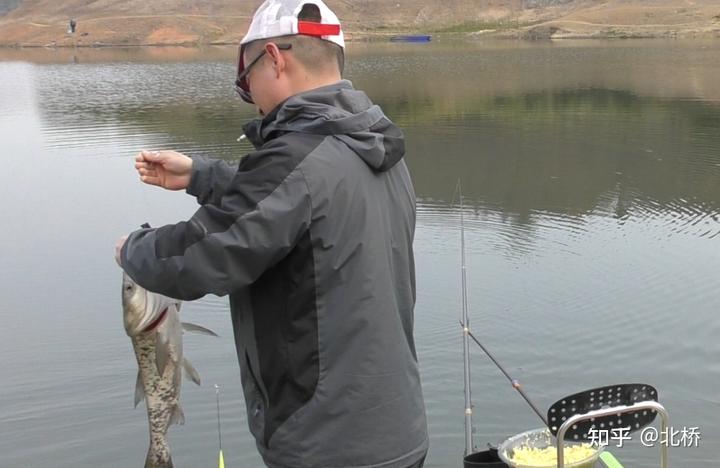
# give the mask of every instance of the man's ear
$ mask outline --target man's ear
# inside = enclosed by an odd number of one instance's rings
[[[272,65],[275,71],[277,77],[279,77],[280,72],[285,70],[287,63],[284,56],[281,53],[276,44],[270,42],[265,45],[265,50],[268,55],[272,61]]]

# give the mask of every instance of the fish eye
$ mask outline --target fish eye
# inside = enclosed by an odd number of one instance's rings
[[[132,284],[130,284],[126,286],[125,289],[126,291],[130,291],[133,287]]]

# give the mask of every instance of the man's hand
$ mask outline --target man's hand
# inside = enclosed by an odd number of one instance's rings
[[[135,167],[142,181],[147,184],[159,186],[169,190],[179,190],[186,189],[190,182],[192,166],[192,159],[181,153],[167,150],[169,151],[141,151],[135,158]]]
[[[120,258],[121,252],[122,249],[124,245],[128,238],[128,236],[126,235],[120,238],[117,242],[115,248],[115,259],[118,265],[122,267]]]

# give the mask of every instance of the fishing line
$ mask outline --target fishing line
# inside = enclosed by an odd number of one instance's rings
[[[140,194],[142,209],[142,211],[146,213],[145,219],[150,219],[151,210],[150,209],[150,205],[148,197],[147,192],[150,187],[147,183],[143,181],[141,177],[138,177],[141,183]],[[159,151],[152,151],[156,154],[159,154]]]

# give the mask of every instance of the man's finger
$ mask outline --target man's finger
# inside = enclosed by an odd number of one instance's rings
[[[144,169],[151,170],[155,170],[159,165],[159,163],[147,162],[137,162],[136,164],[135,162],[135,167],[137,170]]]
[[[135,157],[135,161],[139,162],[144,161],[144,158],[143,153],[144,153],[147,151],[143,149],[144,150],[140,150]]]
[[[135,160],[137,162],[150,162],[158,160],[161,152],[159,151],[154,151],[142,150],[136,155]]]
[[[158,174],[156,170],[148,169],[144,168],[140,168],[139,170],[138,168],[138,173],[142,176],[149,176],[158,177]]]
[[[143,171],[138,171],[138,174],[142,180],[143,177],[151,177],[155,179],[159,179],[161,177],[159,176],[158,176],[157,172]]]
[[[159,151],[144,151],[140,154],[142,154],[145,160],[145,161],[151,162],[156,162],[160,161],[161,152]]]
[[[158,176],[152,176],[146,175],[140,177],[141,181],[147,184],[161,186],[161,183],[160,178],[156,177]]]

